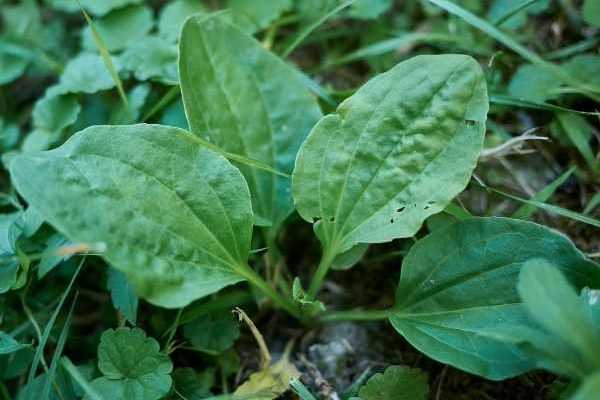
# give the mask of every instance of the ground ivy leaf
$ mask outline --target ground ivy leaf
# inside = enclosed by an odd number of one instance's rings
[[[550,259],[561,269],[576,287],[600,283],[600,268],[575,248],[568,238],[548,228],[529,222],[504,218],[470,218],[434,232],[413,245],[403,262],[400,282],[397,292],[396,305],[390,319],[393,326],[414,346],[433,359],[491,379],[502,379],[520,374],[535,367],[535,360],[526,357],[517,347],[523,339],[519,332],[536,326],[521,302],[516,288],[520,269],[524,262],[539,257]]]
[[[114,268],[108,268],[107,288],[110,292],[113,305],[131,324],[136,324],[138,304],[138,298],[133,289],[127,280],[126,275],[122,272]]]
[[[158,25],[159,35],[170,42],[176,42],[179,38],[180,32],[184,22],[190,16],[205,11],[205,9],[199,1],[195,0],[174,0],[162,8],[159,19]]]
[[[294,199],[300,215],[307,221],[319,220],[314,229],[326,248],[332,247],[337,253],[344,252],[359,243],[378,243],[413,235],[427,217],[440,211],[465,187],[475,166],[482,147],[488,103],[485,80],[479,65],[471,57],[460,55],[418,56],[397,65],[387,72],[375,77],[339,106],[336,112],[321,119],[300,148],[293,176]]]
[[[192,344],[198,350],[211,354],[219,354],[231,347],[235,341],[239,338],[240,332],[238,324],[235,320],[231,312],[224,310],[199,317],[184,326],[184,335]]]
[[[98,351],[98,367],[104,376],[93,381],[91,386],[107,398],[117,398],[137,400],[158,400],[168,393],[172,384],[171,373],[173,366],[168,356],[160,351],[158,342],[152,338],[146,337],[145,332],[138,328],[120,328],[116,330],[109,329],[102,334]]]
[[[298,148],[314,123],[318,120],[321,114],[316,100],[306,88],[299,73],[276,56],[264,49],[260,43],[214,15],[193,17],[187,20],[182,32],[179,68],[181,87],[186,112],[192,132],[203,137],[227,151],[260,161],[281,172],[291,173]],[[252,194],[253,207],[258,220],[269,221],[274,228],[293,211],[289,179],[248,166],[238,165],[247,180]]]
[[[416,368],[412,368],[401,366],[389,366],[383,373],[378,373],[371,377],[365,385],[360,389],[359,394],[361,400],[423,400],[427,399],[429,391],[427,373]]]
[[[138,41],[146,36],[153,26],[153,19],[152,10],[148,7],[140,5],[136,5],[114,11],[100,19],[95,20],[94,23],[97,30],[109,51],[114,51],[121,50]],[[89,51],[95,51],[97,48],[93,38],[90,27],[88,26],[82,30],[82,48]]]
[[[178,52],[176,45],[160,37],[154,36],[148,36],[138,41],[126,49],[121,56],[120,59],[123,68],[128,70],[133,71],[135,78],[141,81],[154,80],[167,84],[176,84],[178,80],[177,60]]]
[[[11,164],[13,183],[29,204],[34,205],[58,231],[77,243],[103,243],[107,249],[103,254],[110,264],[126,273],[140,296],[155,304],[167,307],[180,307],[231,284],[244,280],[238,267],[246,263],[249,252],[253,219],[248,188],[240,172],[221,156],[197,144],[197,139],[186,131],[158,125],[140,125],[123,126],[96,126],[77,133],[63,145],[53,151],[15,156]]]

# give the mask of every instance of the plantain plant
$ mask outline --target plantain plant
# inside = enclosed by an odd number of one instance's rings
[[[189,130],[150,124],[93,126],[76,133],[66,143],[50,151],[22,153],[11,159],[10,172],[17,191],[46,221],[73,242],[91,244],[110,265],[124,273],[138,296],[159,307],[181,308],[233,284],[246,281],[279,308],[305,323],[388,319],[397,332],[427,356],[480,376],[496,380],[512,377],[541,366],[584,382],[583,391],[598,382],[599,353],[585,354],[586,348],[597,348],[600,329],[598,293],[592,290],[600,287],[600,269],[561,234],[543,226],[517,219],[467,217],[418,241],[404,258],[394,306],[384,310],[330,310],[319,301],[319,291],[329,270],[361,257],[367,245],[415,236],[427,218],[451,207],[453,199],[468,185],[482,150],[489,104],[485,77],[477,61],[466,55],[422,55],[409,59],[374,77],[325,117],[303,75],[218,14],[195,15],[185,22],[179,43],[179,79]],[[294,209],[310,225],[321,244],[322,257],[305,291],[300,282],[267,281],[262,272],[249,263],[253,240],[263,240],[274,263],[280,258],[276,238]],[[546,311],[539,301],[553,301],[544,276],[557,274],[554,311]],[[567,316],[576,314],[581,340],[563,335],[573,321]],[[585,365],[567,357],[570,348],[581,352]],[[578,297],[577,292],[587,287],[587,297]],[[559,343],[549,355],[548,343]],[[570,310],[558,318],[562,306]]]

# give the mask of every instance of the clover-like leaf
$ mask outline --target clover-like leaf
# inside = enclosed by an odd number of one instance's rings
[[[427,374],[416,368],[412,368],[401,366],[389,366],[383,373],[378,373],[371,377],[364,386],[359,390],[360,400],[423,400],[427,399],[429,391]]]
[[[102,254],[112,266],[126,273],[139,296],[155,304],[167,307],[179,307],[231,284],[244,280],[253,222],[249,191],[241,173],[224,158],[200,145],[196,137],[178,128],[142,124],[123,126],[96,126],[77,133],[63,145],[53,151],[18,155],[11,162],[11,175],[18,191],[60,232],[73,242],[93,244],[102,243],[105,250]]]
[[[102,393],[107,398],[141,400],[156,400],[162,398],[170,389],[172,384],[171,373],[173,366],[168,356],[160,351],[158,342],[152,338],[147,337],[143,330],[136,328],[120,328],[116,330],[109,329],[102,334],[98,351],[98,367],[104,376],[93,380],[92,385],[98,393]]]
[[[359,243],[378,243],[413,235],[427,217],[440,211],[465,187],[475,166],[482,147],[488,103],[485,80],[478,64],[471,57],[460,55],[417,56],[372,79],[338,107],[337,111],[321,119],[301,147],[293,175],[293,193],[298,211],[305,220],[316,223],[315,229],[327,252],[338,255]]]
[[[537,328],[517,293],[517,283],[522,264],[533,258],[544,258],[552,261],[577,288],[600,283],[600,268],[578,251],[568,238],[548,228],[529,222],[504,218],[469,218],[434,232],[412,246],[402,265],[400,282],[396,296],[396,304],[390,316],[391,323],[412,345],[430,357],[464,370],[492,379],[502,379],[514,376],[536,367],[535,360],[526,356],[520,348],[523,338],[522,332]]]
[[[181,37],[179,71],[183,99],[191,131],[229,152],[260,161],[283,173],[291,173],[298,148],[321,114],[316,100],[307,89],[299,73],[267,50],[257,41],[215,15],[191,17],[184,26]],[[277,226],[290,214],[293,208],[289,179],[248,166],[236,164],[245,176],[252,194],[253,209],[260,224]]]

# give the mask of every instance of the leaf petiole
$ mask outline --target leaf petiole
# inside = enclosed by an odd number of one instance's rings
[[[323,252],[320,262],[310,284],[309,288],[307,292],[307,297],[309,300],[313,300],[321,287],[324,279],[332,265],[338,253],[335,249],[330,246],[330,247]]]

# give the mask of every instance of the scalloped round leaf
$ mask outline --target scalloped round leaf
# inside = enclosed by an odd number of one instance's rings
[[[306,87],[298,71],[267,50],[257,41],[221,19],[217,14],[189,18],[184,26],[180,43],[179,71],[183,100],[191,131],[229,152],[260,161],[280,172],[291,173],[297,152],[303,140],[321,115],[317,101]],[[293,210],[289,178],[236,163],[246,178],[252,194],[252,202],[257,219],[276,228]]]
[[[115,330],[109,329],[102,334],[98,350],[98,367],[104,376],[94,380],[91,384],[96,391],[112,398],[139,400],[158,400],[168,393],[172,384],[172,380],[170,374],[173,368],[172,362],[167,355],[161,352],[158,342],[154,339],[146,336],[145,332],[138,328],[120,328]]]
[[[521,265],[533,258],[545,258],[551,260],[577,288],[600,283],[600,267],[587,259],[566,236],[543,226],[521,220],[493,218],[470,218],[434,232],[415,244],[403,261],[400,282],[396,296],[396,304],[390,317],[391,325],[415,347],[433,359],[490,379],[499,380],[514,376],[536,367],[535,362],[518,349],[523,339],[519,333],[529,329],[536,329],[536,325],[525,308],[516,289]]]
[[[331,247],[337,252],[344,252],[359,243],[379,243],[414,235],[427,217],[444,209],[467,185],[482,148],[488,104],[485,80],[480,67],[473,58],[462,55],[418,56],[403,62],[388,71],[373,78],[339,106],[336,112],[321,119],[303,144],[298,155],[293,176],[293,193],[298,211],[305,220],[318,223],[315,230],[326,248]]]
[[[241,174],[223,157],[199,145],[196,137],[178,128],[142,124],[123,126],[96,126],[77,133],[63,145],[52,151],[17,155],[10,165],[11,175],[18,192],[45,217],[48,222],[75,243],[102,244],[105,249],[102,255],[110,264],[126,273],[139,296],[154,304],[166,307],[180,307],[229,285],[244,280],[244,270],[249,252],[253,218],[248,188]]]
[[[183,331],[185,336],[197,350],[211,354],[219,354],[231,347],[240,336],[240,332],[238,324],[230,311],[224,310],[225,311],[216,312],[196,318],[188,324],[184,325]]]

